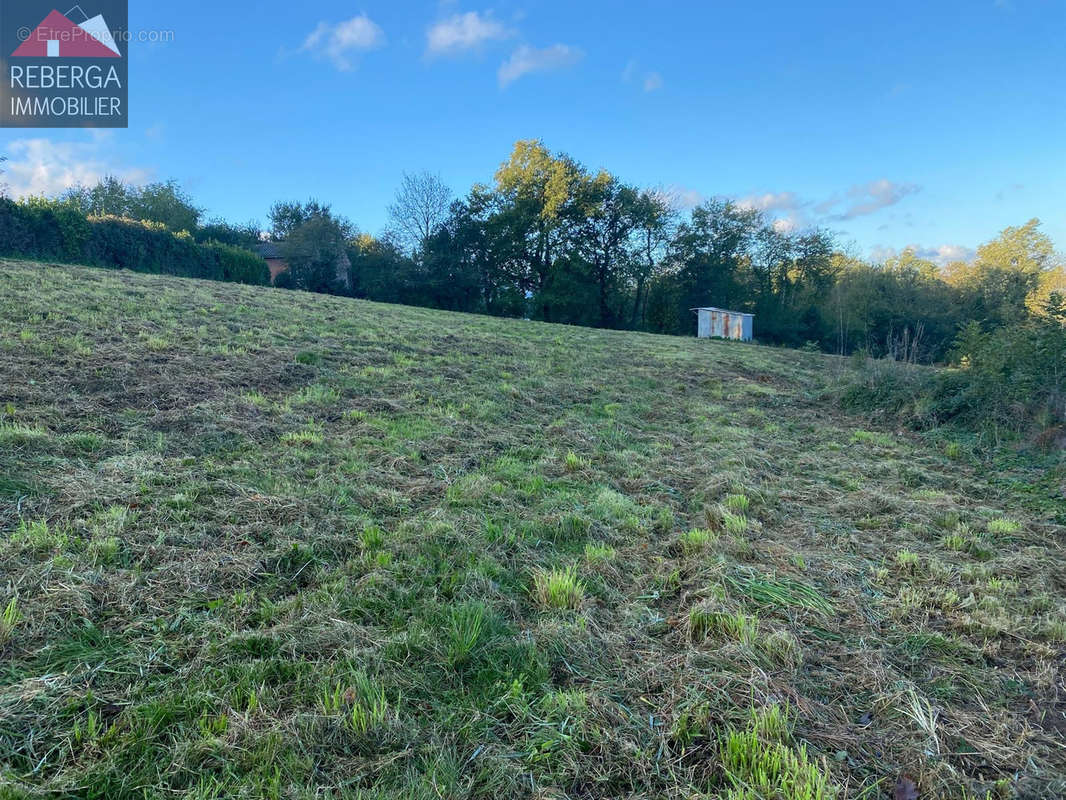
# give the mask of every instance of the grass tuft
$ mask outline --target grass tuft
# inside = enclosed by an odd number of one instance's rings
[[[533,572],[533,596],[544,609],[578,609],[584,599],[585,585],[578,577],[576,566],[571,566],[564,568],[556,568],[548,570],[538,569]]]
[[[700,643],[712,638],[724,638],[733,640],[746,645],[754,645],[758,637],[759,623],[758,617],[737,612],[727,612],[712,610],[696,606],[689,612],[689,635],[691,642]]]
[[[2,613],[0,613],[0,647],[6,644],[10,638],[14,630],[22,618],[17,597],[12,597],[4,607]]]
[[[783,608],[805,608],[826,616],[833,614],[835,610],[833,604],[815,588],[802,582],[786,578],[758,578],[753,576],[742,575],[726,578],[736,592],[763,606],[775,606]]]
[[[680,538],[682,550],[686,555],[693,555],[704,551],[719,540],[718,534],[708,529],[692,529],[683,534]]]

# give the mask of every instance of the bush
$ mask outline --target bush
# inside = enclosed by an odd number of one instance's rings
[[[953,354],[955,366],[944,371],[882,361],[863,366],[841,389],[842,404],[920,429],[952,424],[982,433],[1038,433],[1066,422],[1066,327],[1054,321],[1030,321],[985,332],[975,322],[963,330],[955,341]]]
[[[71,205],[40,198],[17,202],[0,197],[0,255],[44,260],[69,262],[144,272],[265,285],[269,284],[269,270],[264,260],[251,251],[216,242],[200,244],[187,232],[173,233],[163,223],[137,221],[115,216],[86,217]]]
[[[221,280],[257,285],[267,285],[270,281],[270,275],[269,268],[265,260],[257,254],[239,247],[218,242],[213,241],[205,243],[202,248],[214,254],[217,262]]]

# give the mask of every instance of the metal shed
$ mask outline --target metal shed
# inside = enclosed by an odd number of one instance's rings
[[[753,314],[727,310],[711,307],[692,308],[698,317],[698,338],[725,338],[743,341],[751,341],[753,337]]]

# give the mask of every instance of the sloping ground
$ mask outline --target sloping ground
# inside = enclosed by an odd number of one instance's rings
[[[1040,518],[1054,500],[950,458],[915,439],[863,427],[818,397],[838,362],[822,356],[741,345],[498,320],[272,290],[75,268],[0,263],[0,612],[0,796],[168,797],[693,798],[1057,797],[1066,794],[1066,586],[1061,529]]]

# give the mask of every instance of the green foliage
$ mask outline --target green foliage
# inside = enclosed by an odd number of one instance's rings
[[[962,330],[954,344],[955,369],[936,371],[883,362],[865,366],[849,377],[840,392],[843,406],[869,412],[922,429],[950,424],[995,438],[1000,435],[1046,434],[1052,443],[1060,427],[1066,420],[1066,327],[1054,320],[1024,322],[987,332],[974,322]],[[959,449],[949,447],[949,456],[958,457]]]
[[[824,615],[831,615],[834,611],[834,605],[815,588],[802,582],[786,578],[762,578],[746,575],[727,578],[729,583],[739,593],[749,598],[757,604],[785,608],[805,608]]]
[[[350,262],[347,252],[348,224],[324,212],[314,214],[289,232],[286,239],[280,244],[281,252],[289,267],[288,273],[297,287],[308,291],[336,293],[350,289]]]
[[[720,752],[721,763],[730,787],[726,796],[728,800],[767,800],[772,797],[793,800],[831,800],[837,794],[822,766],[810,759],[804,746],[794,748],[781,741],[769,739],[757,723],[747,730],[730,730],[723,739]]]
[[[264,259],[255,253],[240,246],[210,240],[200,246],[216,258],[218,272],[213,277],[218,280],[260,285],[270,284],[269,269]]]
[[[175,232],[161,222],[143,221],[112,215],[84,217],[74,203],[33,198],[19,203],[0,197],[0,255],[17,256],[59,261],[77,262],[112,268],[264,285],[270,281],[266,262],[252,252],[216,242],[198,244],[192,235],[182,230]]]
[[[22,619],[22,615],[20,611],[17,597],[12,597],[3,608],[3,610],[0,614],[0,649],[7,643],[15,628]]]
[[[157,223],[174,232],[195,232],[203,210],[195,206],[190,196],[174,181],[160,182],[139,186],[130,185],[110,175],[92,187],[77,186],[68,190],[57,200],[61,205],[84,217],[107,216]]]
[[[549,609],[578,609],[584,597],[585,587],[583,582],[578,578],[576,565],[563,568],[557,568],[548,570],[538,569],[533,572],[533,596],[542,607]]]
[[[717,533],[708,529],[691,529],[683,534],[680,538],[682,549],[686,554],[694,554],[702,552],[719,539]]]
[[[449,608],[447,626],[447,660],[454,666],[461,666],[467,662],[481,639],[485,626],[487,607],[481,602],[472,602]]]

